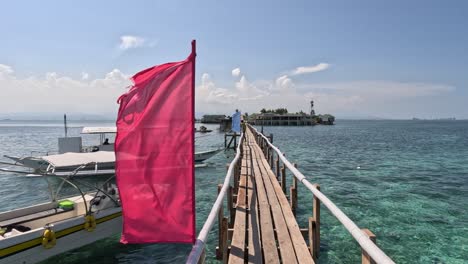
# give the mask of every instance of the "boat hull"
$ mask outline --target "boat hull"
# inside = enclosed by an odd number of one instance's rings
[[[5,264],[22,263],[27,264],[39,262],[51,257],[65,252],[94,242],[121,232],[122,224],[122,215],[120,207],[111,207],[95,213],[96,227],[92,232],[85,229],[85,220],[84,215],[80,214],[74,217],[62,219],[58,221],[51,221],[52,224],[51,229],[55,232],[56,240],[56,245],[47,250],[42,244],[42,239],[45,229],[44,227],[40,227],[6,238],[0,239],[0,264]],[[49,204],[40,205],[8,212],[0,214],[2,217],[10,215],[12,216],[21,217],[22,213],[33,210],[38,207],[47,207]],[[44,221],[49,223],[50,219],[44,220],[38,219],[32,221],[41,226]],[[55,216],[60,218],[60,215]]]

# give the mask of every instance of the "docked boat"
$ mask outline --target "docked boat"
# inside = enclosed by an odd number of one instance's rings
[[[106,134],[116,134],[116,127],[83,127],[81,134],[92,134],[99,135],[99,145],[82,147],[82,137],[64,137],[58,139],[59,154],[52,155],[19,157],[7,155],[3,155],[14,162],[0,162],[5,165],[16,166],[32,170],[33,171],[25,171],[0,168],[0,171],[31,174],[37,175],[42,174],[61,176],[65,176],[69,172],[75,170],[75,166],[70,166],[69,163],[73,164],[77,161],[81,161],[81,163],[84,167],[80,168],[79,175],[83,176],[94,175],[107,175],[115,173],[115,164],[114,143],[109,143]],[[197,152],[195,154],[195,167],[202,167],[202,162],[212,157],[224,149],[220,148],[219,149]]]
[[[69,174],[66,178],[59,178],[63,181],[58,185],[57,190],[52,191],[50,182],[48,182],[52,198],[50,202],[45,203],[0,213],[0,264],[24,263],[25,264],[36,263],[58,254],[77,248],[118,233],[122,231],[122,211],[118,192],[115,185],[109,183],[110,179],[100,188],[95,187],[95,191],[85,193],[78,186],[78,182],[74,179],[76,173]],[[58,199],[60,191],[65,184],[69,184],[78,190],[79,195],[66,198]],[[74,163],[78,168],[82,165]]]
[[[195,130],[196,132],[203,133],[208,133],[213,131],[209,129],[206,129],[208,128],[204,126],[200,126],[200,128]]]

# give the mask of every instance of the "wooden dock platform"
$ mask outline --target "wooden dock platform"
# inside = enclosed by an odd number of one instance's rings
[[[311,253],[297,223],[289,202],[278,180],[262,150],[256,142],[254,134],[247,129],[245,141],[243,140],[241,166],[239,176],[233,179],[238,182],[234,184],[235,202],[230,210],[234,210],[234,219],[231,219],[231,225],[232,239],[229,247],[227,240],[220,242],[220,256],[226,263],[314,263]],[[220,229],[221,234],[227,232]],[[224,240],[222,234],[219,239]]]

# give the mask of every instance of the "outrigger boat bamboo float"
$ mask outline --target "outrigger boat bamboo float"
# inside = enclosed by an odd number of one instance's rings
[[[95,191],[84,193],[77,184],[93,187],[87,183],[75,179],[78,171],[85,166],[75,162],[76,170],[64,177],[58,179],[62,181],[54,192],[50,180],[51,176],[45,175],[49,188],[51,198],[50,202],[0,213],[0,264],[21,263],[26,264],[39,262],[53,256],[94,242],[120,232],[122,227],[122,214],[119,196],[116,186],[109,183],[113,176],[104,183],[102,188],[94,187]],[[60,192],[66,183],[77,189],[80,195],[58,200]]]

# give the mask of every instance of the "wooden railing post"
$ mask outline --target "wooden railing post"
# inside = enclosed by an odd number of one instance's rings
[[[314,246],[313,251],[314,249],[314,254],[315,258],[319,258],[320,244],[320,201],[314,194],[313,199],[313,216],[315,223],[315,227]],[[320,192],[320,185],[318,184],[314,184],[314,185]]]
[[[280,176],[280,168],[279,164],[280,166],[280,161],[279,154],[277,154],[275,169],[276,169],[276,174],[277,180]]]
[[[293,182],[290,188],[290,205],[293,212],[294,216],[296,216],[297,206],[298,205],[297,200],[298,195],[297,194],[298,189],[297,188],[297,179],[293,174],[292,178]],[[293,163],[294,167],[297,168],[297,164],[295,163]]]
[[[361,249],[362,251],[362,264],[375,264],[375,263],[369,255],[364,251],[366,250]],[[376,236],[368,229],[361,229],[369,238],[375,245],[376,243]]]
[[[222,259],[223,240],[222,233],[223,232],[222,229],[223,228],[222,223],[224,216],[224,208],[222,204],[221,205],[218,214],[218,247],[216,251],[216,258],[218,259]],[[218,184],[218,196],[221,191],[223,185],[222,184]]]
[[[315,252],[315,248],[317,243],[316,239],[317,235],[316,233],[317,231],[316,227],[317,227],[314,217],[309,217],[308,239],[309,241],[309,250],[312,257],[314,261],[316,261],[318,257]]]
[[[293,186],[296,190],[297,188],[297,179],[293,174],[293,179],[292,177],[293,181]],[[297,170],[298,165],[295,163],[293,163],[293,165]]]
[[[290,190],[290,203],[291,209],[294,215],[295,216],[296,216],[297,202],[297,190],[293,187],[295,186],[291,185]]]
[[[237,163],[236,166],[236,172],[235,170],[236,174],[237,180],[240,180],[240,176],[242,168],[242,160],[243,159],[239,158]]]
[[[272,148],[270,146],[270,161],[269,159],[270,168],[274,169],[273,168],[274,164],[274,152]]]
[[[238,163],[236,163],[233,171],[233,184],[234,192],[237,192],[238,188],[238,182],[239,178],[238,180],[237,169]],[[230,169],[229,168],[229,164],[226,164],[226,170]]]
[[[222,229],[221,227],[222,232],[221,234],[222,244],[220,244],[220,249],[223,263],[226,264],[228,263],[228,220],[226,217],[223,217],[221,224]]]
[[[281,169],[281,184],[283,192],[284,193],[286,194],[286,170],[284,164],[283,165]]]
[[[228,209],[230,213],[230,218],[229,227],[233,227],[235,218],[235,209],[233,205],[234,205],[233,194],[233,187],[231,186],[229,186],[228,193],[227,201],[228,203]]]

